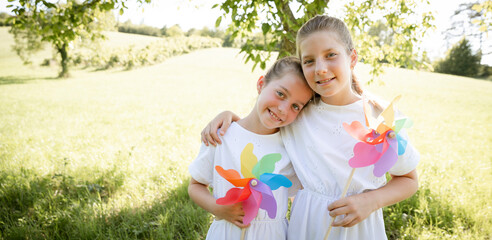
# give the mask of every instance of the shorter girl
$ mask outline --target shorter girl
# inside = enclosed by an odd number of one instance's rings
[[[301,110],[309,101],[312,96],[312,92],[304,78],[299,60],[294,57],[288,57],[279,60],[272,66],[265,76],[260,77],[257,83],[257,88],[259,95],[256,103],[248,116],[232,124],[226,134],[222,136],[223,144],[215,147],[202,144],[199,154],[189,167],[191,179],[188,191],[191,198],[201,207],[215,215],[215,219],[211,225],[207,235],[207,239],[219,240],[224,239],[239,239],[241,235],[241,228],[249,227],[246,232],[245,239],[269,239],[274,240],[287,238],[287,205],[289,193],[294,193],[300,186],[284,146],[278,129],[294,121]],[[241,204],[229,205],[218,205],[215,200],[225,196],[227,191],[234,186],[220,176],[215,169],[215,166],[220,166],[225,169],[233,169],[241,173],[240,156],[245,146],[251,143],[253,147],[253,153],[259,160],[262,156],[273,153],[280,153],[282,157],[280,161],[276,162],[274,173],[284,175],[293,182],[293,186],[289,188],[281,187],[273,191],[274,196],[277,203],[277,213],[275,219],[270,219],[264,210],[260,209],[255,219],[247,226],[242,223],[244,214]],[[213,196],[209,193],[208,184],[213,187]]]

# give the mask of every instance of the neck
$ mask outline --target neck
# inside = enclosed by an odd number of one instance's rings
[[[321,96],[321,99],[324,103],[332,105],[341,106],[351,104],[361,99],[361,97],[353,92],[352,90],[348,90],[350,91],[346,93],[339,93],[332,96],[328,96],[328,97]]]
[[[278,132],[279,128],[270,129],[265,127],[261,122],[258,115],[255,107],[248,115],[237,122],[238,124],[247,130],[261,135],[267,135],[272,134]]]

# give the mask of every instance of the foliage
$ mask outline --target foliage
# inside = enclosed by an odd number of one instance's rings
[[[470,77],[474,77],[479,75],[479,71],[481,67],[480,63],[481,59],[481,53],[473,54],[470,43],[466,38],[464,38],[450,49],[446,58],[442,60],[437,62],[435,67],[435,71],[441,73],[445,73]]]
[[[190,37],[167,37],[159,39],[142,48],[137,48],[133,46],[111,49],[104,49],[99,46],[94,46],[90,52],[85,49],[75,50],[73,56],[70,60],[71,65],[85,68],[89,67],[99,69],[106,69],[122,67],[128,70],[138,67],[148,65],[152,65],[163,61],[169,58],[190,52],[199,49],[217,47],[222,46],[222,40],[217,38],[192,36]]]
[[[365,0],[363,1],[351,1],[345,5],[345,21],[349,28],[353,30],[353,34],[360,57],[363,61],[373,65],[372,76],[376,76],[382,72],[382,67],[380,63],[384,59],[393,65],[411,68],[423,67],[416,55],[422,54],[417,45],[427,30],[432,27],[433,15],[429,12],[418,14],[416,10],[420,5],[420,0],[413,1],[391,0],[377,1]],[[295,44],[296,32],[307,20],[316,15],[328,12],[328,5],[326,0],[316,0],[312,1],[300,0],[295,3],[285,0],[262,0],[253,2],[241,0],[227,0],[222,3],[214,5],[223,11],[223,15],[216,20],[216,27],[222,22],[222,17],[231,16],[232,22],[227,29],[232,33],[232,38],[248,38],[256,31],[261,30],[266,39],[270,34],[269,41],[262,45],[255,44],[249,38],[240,50],[246,54],[246,62],[251,61],[255,62],[253,69],[258,63],[263,70],[266,66],[266,60],[270,58],[272,51],[279,51],[278,57],[295,54]],[[375,25],[378,21],[387,27],[387,40],[381,40],[379,36],[370,35],[368,31],[370,27]],[[382,16],[376,20],[374,16]],[[260,52],[266,51],[267,55]]]
[[[472,9],[482,16],[483,17],[479,19],[475,19],[473,22],[478,25],[480,26],[479,30],[483,32],[488,32],[492,30],[492,2],[490,1],[485,1],[481,3],[477,3],[472,6]]]
[[[0,27],[3,26],[10,26],[12,25],[10,21],[7,20],[11,17],[8,13],[4,12],[0,12]]]
[[[472,44],[473,49],[481,52],[482,56],[486,56],[492,54],[492,45],[485,40],[489,38],[492,28],[492,3],[489,1],[482,1],[461,3],[450,18],[451,26],[444,32],[447,42],[454,44],[460,41],[465,36]]]
[[[166,36],[171,37],[180,37],[185,35],[181,28],[178,24],[176,24],[166,29]]]
[[[41,41],[50,43],[60,56],[61,70],[58,77],[67,77],[69,74],[68,68],[69,48],[73,41],[82,36],[90,36],[90,39],[95,39],[103,37],[99,32],[103,26],[98,23],[98,17],[105,12],[109,11],[116,8],[120,8],[120,14],[125,7],[125,0],[116,0],[102,1],[98,0],[90,1],[83,1],[71,0],[54,3],[48,1],[32,0],[18,0],[18,5],[7,5],[15,15],[12,21],[12,33],[18,38],[17,34],[25,34],[25,32],[39,38]],[[139,0],[139,2],[150,2],[150,0]],[[35,50],[28,47],[27,50],[31,51]],[[15,0],[7,0],[11,3]],[[18,44],[17,48],[21,48]],[[15,42],[20,44],[21,42]]]
[[[157,36],[157,37],[162,35],[161,30],[161,29],[155,27],[144,25],[136,25],[132,24],[130,20],[129,20],[124,23],[119,25],[118,28],[118,32],[128,33],[144,35],[153,36]]]

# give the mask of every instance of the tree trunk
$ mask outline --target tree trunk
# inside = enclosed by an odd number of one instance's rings
[[[58,76],[58,77],[62,78],[66,78],[70,76],[69,74],[68,65],[68,50],[67,52],[68,45],[67,43],[63,43],[61,46],[57,47],[57,49],[61,57],[61,71]]]
[[[297,29],[293,29],[289,22],[296,23],[297,21],[291,10],[289,5],[289,1],[275,1],[276,9],[282,13],[279,16],[282,23],[283,29],[287,33],[282,37],[281,48],[279,51],[278,59],[287,56],[296,54],[296,43],[288,39],[287,35],[291,34],[295,37]]]

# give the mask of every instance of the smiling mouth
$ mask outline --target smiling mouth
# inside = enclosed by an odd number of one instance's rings
[[[278,121],[282,121],[282,119],[281,119],[274,113],[269,109],[268,110],[268,111],[271,117],[272,115],[273,119],[277,120]]]
[[[325,84],[335,79],[337,77],[334,77],[332,78],[320,80],[315,83],[319,84]]]

